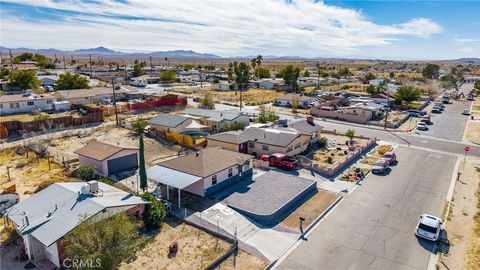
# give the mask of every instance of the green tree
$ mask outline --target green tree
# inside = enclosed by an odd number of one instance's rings
[[[72,172],[72,176],[80,179],[86,181],[97,179],[99,175],[98,174],[96,168],[92,165],[81,165],[81,166]]]
[[[370,85],[370,84],[366,86],[365,91],[366,92],[369,94],[375,94],[379,92],[379,89],[373,85]]]
[[[255,56],[254,58],[251,59],[250,62],[251,65],[253,70],[256,71],[257,60]],[[254,76],[256,77],[256,73]]]
[[[395,74],[392,70],[389,74],[389,76],[392,80],[395,76]]]
[[[349,139],[350,141],[350,143],[352,143],[355,136],[355,130],[351,129],[348,129],[345,134]]]
[[[457,79],[453,74],[449,73],[441,76],[440,79],[441,83],[444,88],[450,89],[457,84]]]
[[[35,121],[41,121],[50,119],[50,115],[46,113],[40,113],[36,115],[33,119]]]
[[[217,78],[214,78],[213,81],[213,83],[217,84],[218,83],[221,81]]]
[[[474,88],[480,91],[480,81],[476,81],[474,85]]]
[[[340,70],[339,69],[338,76],[343,77],[349,78],[349,77],[353,75],[353,74],[349,69],[345,67],[346,68],[344,68]]]
[[[156,229],[160,228],[165,220],[166,215],[166,211],[165,206],[162,202],[156,199],[151,193],[146,192],[142,194],[141,193],[140,197],[150,202],[150,204],[145,205],[144,222],[147,228],[152,229]]]
[[[143,134],[143,133],[145,129],[148,125],[148,122],[144,119],[140,118],[133,122],[132,121],[131,127],[132,125],[132,130],[137,134]]]
[[[9,71],[7,68],[2,68],[4,67],[0,68],[0,79],[2,79],[6,76],[8,76],[10,72]]]
[[[421,94],[419,90],[414,87],[410,85],[403,85],[397,89],[397,91],[395,94],[395,101],[397,104],[401,104],[404,102],[409,103],[416,100],[419,100]]]
[[[244,62],[237,63],[235,61],[233,69],[235,74],[235,81],[239,89],[246,89],[247,87],[248,80],[250,79],[250,73],[249,66]]]
[[[292,109],[292,113],[296,114],[298,111],[299,106],[300,102],[298,96],[294,96],[292,99],[292,105],[291,103]]]
[[[280,77],[284,79],[286,85],[290,85],[290,91],[293,92],[297,89],[297,80],[300,74],[300,69],[297,67],[292,66],[294,65],[287,65],[286,67],[282,69],[279,73]]]
[[[265,68],[259,68],[261,67],[257,68],[256,72],[259,78],[270,78],[271,75],[269,70]]]
[[[229,83],[233,81],[234,79],[233,63],[229,63],[227,71],[227,74]]]
[[[257,55],[256,58],[256,64],[258,68],[259,69],[260,69],[261,64],[263,59],[263,56],[261,55]],[[261,77],[260,76],[257,72],[257,77]],[[257,70],[258,73],[260,70]]]
[[[201,108],[208,109],[213,109],[215,105],[213,98],[209,91],[205,91],[204,96],[201,101]]]
[[[193,65],[191,64],[186,64],[183,66],[183,70],[186,71],[193,69]]]
[[[38,66],[43,67],[41,68],[51,69],[55,68],[55,64],[52,61],[52,60],[41,54],[34,54],[26,52],[15,57],[14,61],[15,63],[19,63],[23,61],[34,61],[38,63]]]
[[[145,74],[145,72],[141,64],[138,63],[134,65],[132,76],[134,77],[138,77],[144,74]]]
[[[177,73],[173,70],[165,70],[160,72],[160,80],[164,82],[171,81],[175,81]]]
[[[18,90],[34,89],[38,88],[40,83],[38,79],[37,80],[36,72],[33,70],[13,70],[9,75],[9,79],[10,81],[8,85],[11,88]]]
[[[438,65],[434,64],[428,64],[423,68],[422,72],[422,76],[427,79],[437,79],[439,76],[439,72],[440,68]]]
[[[79,89],[88,89],[89,87],[89,81],[87,78],[83,77],[78,74],[76,74],[69,72],[64,73],[66,74],[60,74],[58,79],[56,83],[56,90],[60,90]]]
[[[310,72],[309,74],[308,70],[305,71],[303,76],[306,77],[310,77]]]
[[[374,75],[372,72],[368,72],[365,76],[365,81],[368,82],[371,80],[376,79],[375,73]]]
[[[145,163],[144,148],[144,144],[143,135],[144,134],[140,135],[139,148],[139,172],[140,188],[143,190],[141,191],[146,191],[147,187],[147,177]]]
[[[256,122],[260,123],[264,123],[271,122],[275,121],[279,119],[279,116],[272,110],[267,109],[265,106],[266,105],[260,105],[259,108],[259,112]]]
[[[102,220],[96,223],[94,218],[87,220],[82,223],[64,237],[61,242],[64,251],[67,258],[84,262],[91,260],[92,264],[77,269],[117,269],[121,262],[126,261],[133,258],[137,251],[141,249],[147,242],[146,238],[141,236],[138,232],[140,225],[138,222],[134,222],[127,216],[123,213]],[[99,262],[100,268],[98,267],[97,262]]]

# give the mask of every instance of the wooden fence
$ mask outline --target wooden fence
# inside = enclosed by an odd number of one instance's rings
[[[117,113],[122,113],[132,111],[162,107],[187,106],[187,97],[180,96],[182,97],[166,98],[158,100],[144,102],[140,103],[136,103],[121,105],[116,106]],[[103,111],[104,115],[109,116],[115,114],[115,108],[112,104],[108,106],[104,106],[97,108]]]

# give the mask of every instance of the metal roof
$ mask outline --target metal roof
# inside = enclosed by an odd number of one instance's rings
[[[109,185],[99,182],[99,187],[103,192],[102,196],[84,195],[78,194],[85,182],[72,182],[70,183],[55,183],[35,194],[31,197],[15,205],[6,211],[6,215],[15,223],[18,230],[21,234],[30,234],[46,246],[49,246],[78,226],[82,222],[106,208],[110,207],[125,206],[131,206],[148,203],[147,201]]]
[[[182,113],[185,114],[196,116],[200,116],[208,118],[209,120],[219,122],[223,120],[233,120],[239,116],[242,115],[238,112],[224,111],[220,111],[201,109],[188,108],[188,109],[183,110]]]
[[[174,128],[186,121],[190,119],[188,118],[183,116],[166,114],[158,114],[158,115],[148,121],[148,123],[153,125],[164,126]]]
[[[147,178],[152,180],[175,188],[182,189],[202,179],[202,178],[197,176],[186,173],[158,165],[153,166],[147,169]]]

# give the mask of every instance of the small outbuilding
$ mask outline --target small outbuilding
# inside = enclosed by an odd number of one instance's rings
[[[87,145],[75,151],[75,152],[79,157],[79,161],[80,165],[90,165],[94,166],[99,174],[107,176],[116,174],[121,172],[138,168],[138,148],[130,147],[124,147],[105,143],[94,140],[90,140]]]

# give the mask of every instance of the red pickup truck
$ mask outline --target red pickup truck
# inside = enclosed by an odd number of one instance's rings
[[[261,160],[265,161],[269,161],[270,165],[270,166],[282,168],[282,169],[287,170],[293,169],[297,167],[297,161],[292,157],[288,157],[283,154],[279,153],[273,153],[275,154],[267,155],[263,155],[261,156]]]

